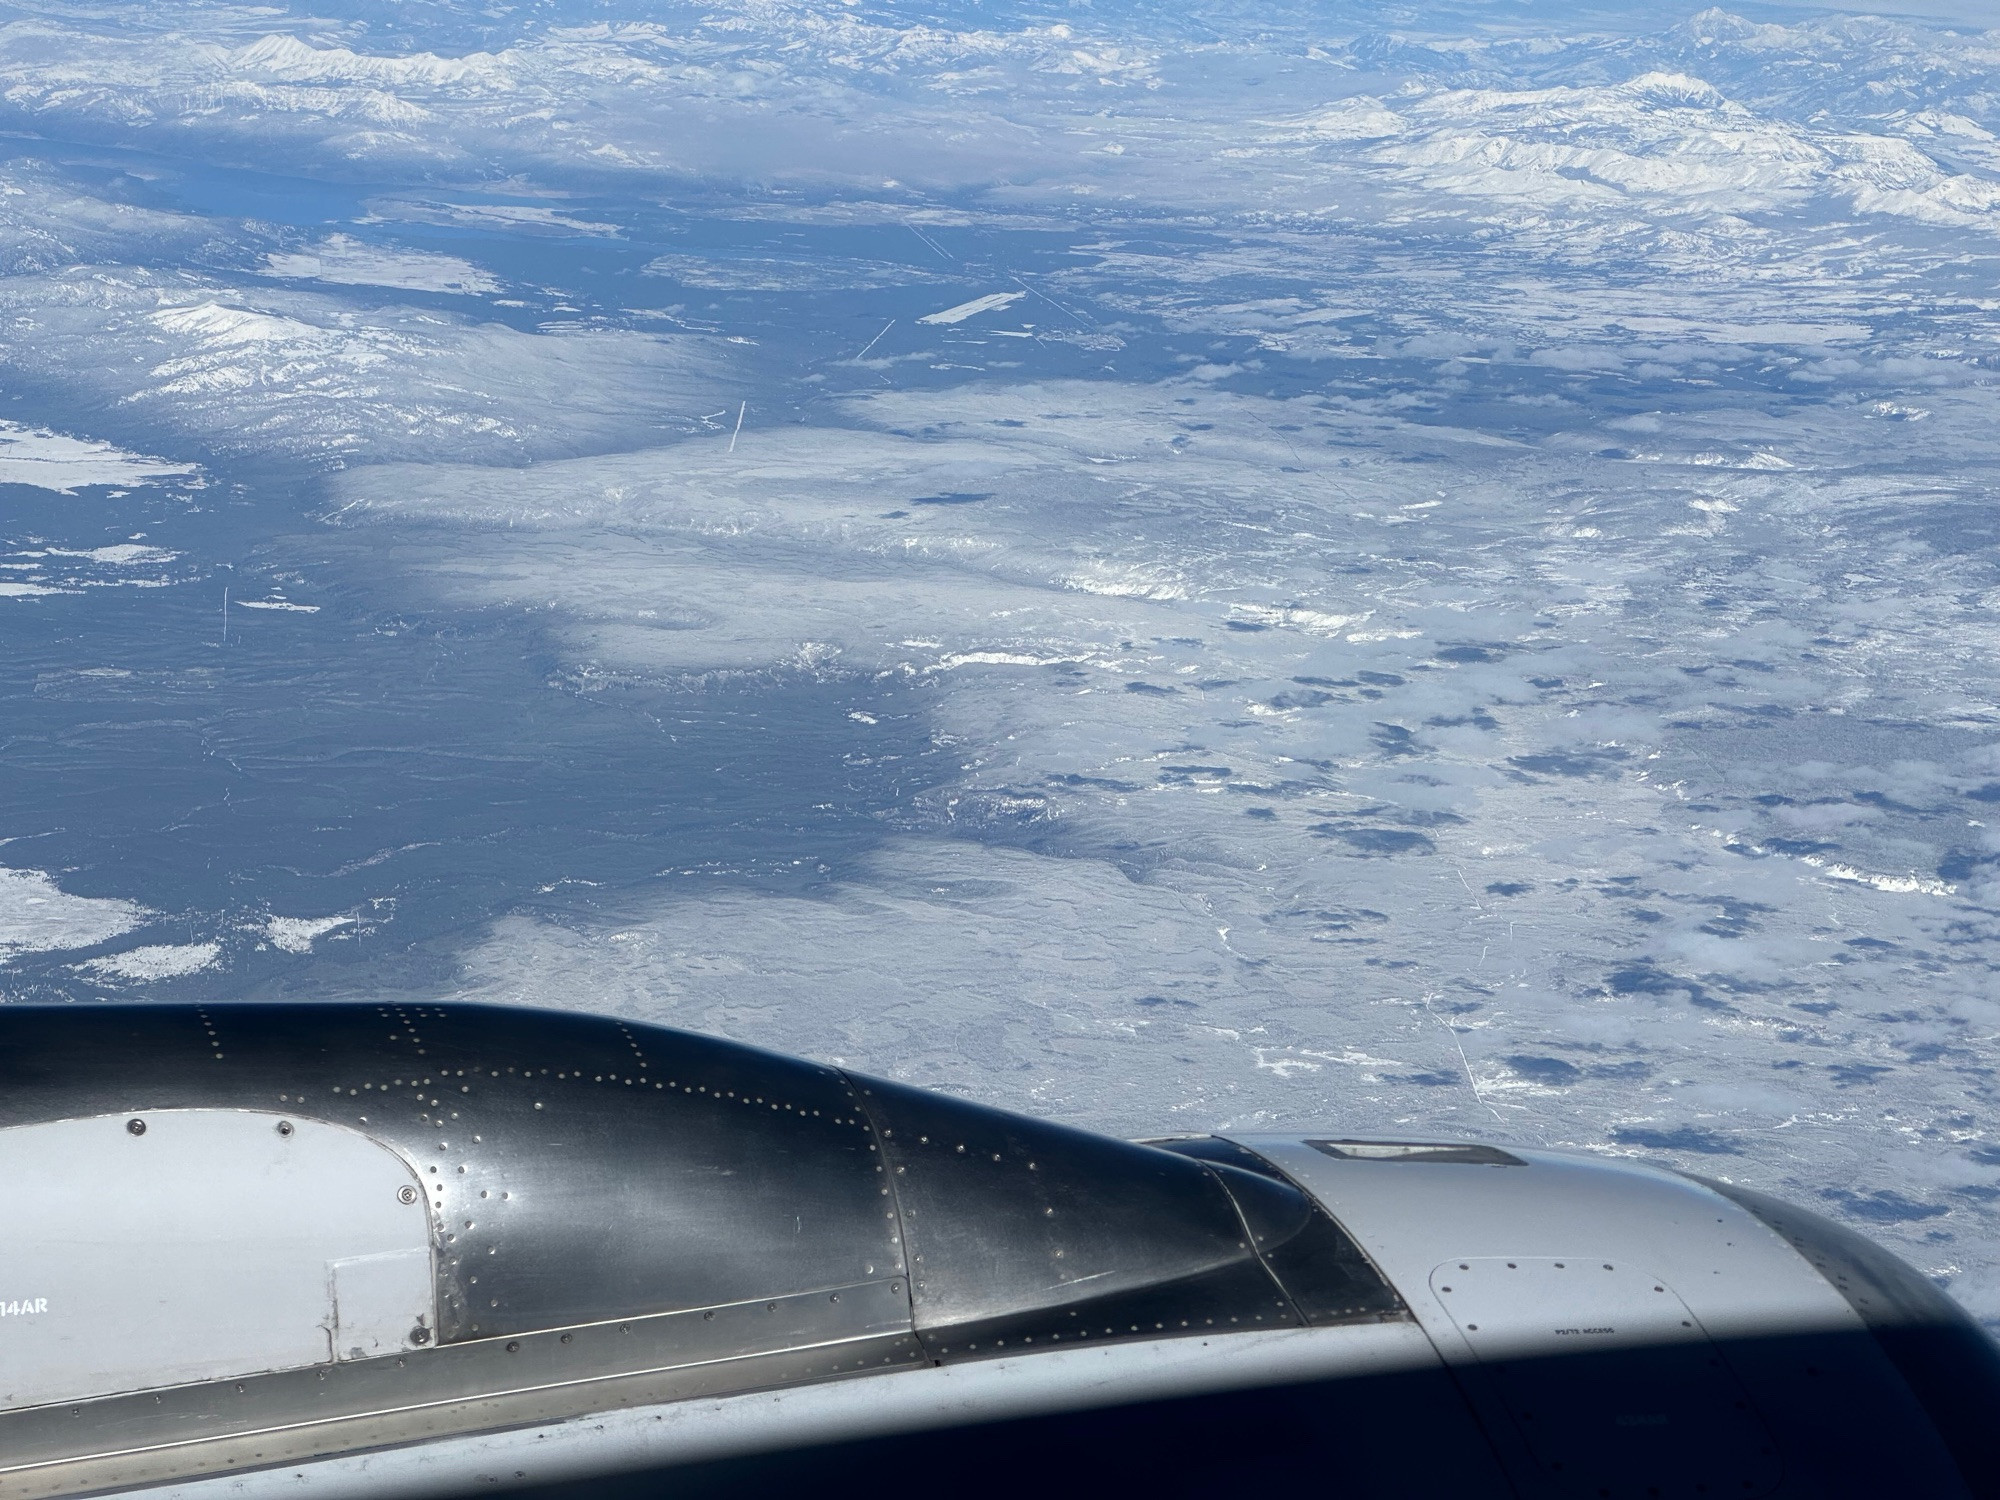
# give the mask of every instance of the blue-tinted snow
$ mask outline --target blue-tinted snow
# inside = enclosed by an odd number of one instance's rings
[[[1987,1317],[2000,1316],[2000,999],[2000,553],[1993,498],[2000,195],[2000,32],[1790,7],[1661,15],[1480,6],[632,4],[0,9],[0,632],[0,987],[13,999],[411,992],[598,1007],[715,1030],[1121,1131],[1278,1124],[1478,1134],[1665,1158],[1822,1204],[1908,1251]]]

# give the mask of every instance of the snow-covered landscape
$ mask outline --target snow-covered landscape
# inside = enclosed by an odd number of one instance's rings
[[[1813,1204],[1878,1236],[2000,1323],[2000,532],[1991,485],[2000,429],[2000,33],[1946,4],[1876,16],[1796,6],[1608,12],[1580,6],[738,2],[520,7],[345,0],[323,7],[0,5],[0,694],[0,994],[16,1001],[416,995],[586,1008],[692,1027],[1127,1135],[1231,1126],[1473,1136],[1657,1159]]]

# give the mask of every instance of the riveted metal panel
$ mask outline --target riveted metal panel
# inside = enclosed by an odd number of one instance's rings
[[[657,1402],[744,1391],[928,1363],[908,1331],[906,1290],[899,1279],[646,1318],[476,1341],[375,1359],[0,1415],[0,1500],[32,1500],[412,1442]]]
[[[908,1245],[915,1327],[939,1358],[978,1357],[1035,1344],[1296,1325],[1301,1317],[1263,1265],[1229,1193],[1208,1167],[1181,1156],[872,1079],[856,1079],[861,1104],[877,1129]]]
[[[1524,1495],[1576,1495],[1572,1470],[1553,1471],[1523,1435],[1522,1391],[1543,1380],[1547,1389],[1526,1410],[1546,1411],[1549,1391],[1598,1411],[1595,1433],[1633,1475],[1658,1461],[1736,1471],[1735,1492],[1762,1481],[1744,1462],[1740,1427],[1689,1437],[1687,1454],[1663,1454],[1648,1414],[1685,1433],[1691,1424],[1645,1393],[1685,1384],[1691,1348],[1677,1318],[1633,1344],[1587,1353],[1593,1337],[1560,1330],[1621,1326],[1617,1317],[1516,1319],[1503,1350],[1477,1348],[1487,1319],[1454,1311],[1433,1272],[1448,1245],[1459,1263],[1541,1263],[1551,1277],[1584,1266],[1642,1269],[1675,1294],[1720,1358],[1778,1444],[1784,1464],[1783,1493],[1800,1497],[1969,1496],[1992,1486],[1963,1480],[1934,1424],[1843,1297],[1799,1254],[1737,1202],[1676,1174],[1638,1162],[1514,1147],[1500,1163],[1483,1153],[1413,1159],[1399,1153],[1410,1143],[1345,1143],[1336,1157],[1297,1137],[1247,1135],[1241,1140],[1315,1195],[1394,1283],[1464,1389]],[[1616,1496],[1644,1496],[1646,1485],[1599,1484]],[[1649,1483],[1663,1494],[1679,1493],[1657,1470]],[[1381,1152],[1347,1152],[1354,1145],[1381,1145]]]
[[[1235,1142],[1212,1136],[1189,1136],[1142,1142],[1210,1164],[1235,1200],[1258,1253],[1307,1323],[1317,1326],[1409,1316],[1402,1299],[1352,1239],[1312,1196],[1302,1191],[1271,1162]]]
[[[1260,1257],[1308,1323],[1318,1325],[1409,1315],[1400,1297],[1354,1242],[1315,1201],[1287,1182],[1218,1162],[1211,1165],[1236,1201]]]
[[[342,1258],[329,1263],[332,1347],[336,1360],[359,1360],[429,1343],[434,1334],[431,1248],[423,1246]]]
[[[1695,1178],[1749,1212],[1795,1250],[1847,1301],[1924,1409],[1950,1451],[1969,1488],[1976,1494],[2000,1494],[2000,1429],[1993,1417],[2000,1408],[2000,1348],[1949,1295],[1897,1257],[1852,1231],[1792,1205],[1731,1184]]]
[[[1385,1500],[1511,1496],[1425,1338],[1410,1323],[1390,1323],[1197,1339],[1125,1342],[1012,1358],[914,1367],[724,1398],[608,1412],[583,1420],[452,1439],[402,1452],[374,1452],[142,1492],[140,1500],[451,1500],[468,1493],[579,1483],[644,1470],[611,1493],[660,1496],[861,1495],[883,1488],[885,1474],[939,1475],[958,1494],[1081,1495],[1152,1494],[1321,1493],[1328,1454],[1338,1453],[1340,1494]],[[1318,1483],[1302,1489],[1257,1489],[1274,1447],[1295,1455]],[[1043,1417],[1080,1438],[1089,1456],[1035,1422]],[[755,1465],[745,1473],[705,1467],[745,1456]],[[800,1458],[774,1471],[761,1460],[787,1449]],[[1141,1482],[1164,1466],[1172,1472],[1161,1485]]]
[[[1860,1326],[1849,1309],[1812,1271],[1742,1210],[1684,1178],[1636,1163],[1517,1148],[1506,1153],[1523,1165],[1509,1166],[1471,1160],[1413,1165],[1379,1159],[1329,1157],[1298,1138],[1246,1135],[1240,1140],[1318,1198],[1405,1296],[1450,1363],[1472,1355],[1427,1285],[1430,1272],[1452,1250],[1460,1259],[1536,1257],[1618,1264],[1641,1261],[1684,1292],[1712,1337],[1725,1340],[1777,1331],[1846,1330]]]
[[[380,1351],[407,1348],[414,1329],[435,1323],[430,1224],[406,1162],[361,1132],[316,1120],[241,1110],[147,1110],[0,1129],[0,1340],[0,1409],[227,1376],[242,1376],[327,1362],[334,1354],[336,1267],[387,1262],[394,1274],[357,1277],[348,1285],[344,1315]]]
[[[704,1037],[594,1017],[507,1007],[372,1005],[0,1007],[0,1127],[88,1114],[193,1108],[262,1109],[343,1124],[384,1142],[416,1168],[438,1253],[440,1336],[445,1342],[792,1292],[902,1273],[901,1251],[878,1152],[844,1078],[835,1070]]]
[[[1626,1261],[1524,1256],[1450,1260],[1432,1271],[1430,1285],[1479,1362],[1554,1491],[1582,1496],[1649,1493],[1759,1496],[1775,1488],[1784,1473],[1774,1440],[1726,1360],[1674,1289],[1642,1266]]]

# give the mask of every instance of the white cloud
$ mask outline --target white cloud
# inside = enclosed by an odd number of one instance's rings
[[[90,947],[123,935],[148,920],[152,914],[133,902],[115,898],[80,897],[63,892],[50,876],[41,871],[0,867],[0,965],[25,954]]]
[[[148,945],[86,961],[76,966],[82,972],[99,981],[142,983],[188,977],[214,968],[220,963],[221,949],[219,943],[210,942],[178,945]]]
[[[314,918],[285,917],[273,915],[264,922],[264,934],[273,946],[287,953],[302,954],[311,952],[317,939],[357,923],[353,915],[336,915]]]
[[[19,277],[1,286],[0,365],[96,402],[114,404],[229,452],[304,455],[323,463],[353,456],[509,461],[594,448],[643,432],[677,428],[729,389],[726,356],[718,343],[616,330],[533,333],[426,310],[390,306],[359,313],[347,303],[312,292],[249,288],[135,269],[101,268],[48,278]],[[54,455],[45,442],[23,455],[42,462]]]
[[[71,436],[0,420],[0,483],[22,484],[73,495],[80,487],[126,485],[157,479],[193,475],[199,471],[196,465],[151,458],[122,450],[110,443]]]
[[[499,291],[504,283],[467,260],[432,252],[373,245],[337,233],[308,250],[291,253],[272,253],[266,257],[265,268],[274,277],[342,284],[461,294],[481,294]]]

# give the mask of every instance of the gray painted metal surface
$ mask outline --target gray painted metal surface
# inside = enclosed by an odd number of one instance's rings
[[[1476,1363],[1477,1353],[1432,1284],[1432,1271],[1445,1261],[1525,1257],[1633,1267],[1677,1289],[1710,1336],[1723,1339],[1815,1330],[1858,1332],[1861,1323],[1835,1290],[1747,1211],[1686,1178],[1635,1162],[1509,1148],[1521,1166],[1393,1156],[1337,1158],[1298,1139],[1244,1134],[1230,1137],[1263,1155],[1320,1199],[1404,1294],[1414,1315],[1450,1363]],[[1557,1329],[1576,1323],[1554,1303],[1538,1314],[1525,1301],[1509,1336],[1554,1346]]]
[[[901,1283],[893,1280],[707,1309],[417,1350],[402,1355],[0,1414],[0,1500],[125,1488],[194,1475],[316,1458],[338,1452],[428,1441],[474,1431],[559,1420],[583,1413],[814,1381],[925,1362],[908,1329],[907,1298]]]
[[[308,1118],[235,1110],[156,1110],[0,1128],[0,1294],[24,1310],[0,1319],[0,1409],[304,1367],[341,1357],[409,1348],[416,1328],[436,1328],[430,1227],[411,1166],[360,1131]]]
[[[269,1500],[302,1494],[316,1500],[437,1500],[473,1489],[502,1489],[898,1434],[1297,1382],[1389,1375],[1437,1367],[1437,1356],[1421,1332],[1405,1321],[1119,1344],[900,1371],[856,1381],[843,1381],[607,1412],[566,1422],[470,1436],[419,1448],[369,1453],[141,1490],[134,1500]]]
[[[1689,1178],[1632,1161],[1526,1149],[1354,1149],[1354,1144],[1244,1134],[1237,1138],[1315,1193],[1404,1294],[1412,1314],[1456,1375],[1521,1493],[1539,1500],[1612,1493],[1799,1495],[1900,1493],[1963,1497],[1972,1493],[1928,1416],[1840,1292],[1781,1237],[1738,1203]]]
[[[1431,1272],[1430,1288],[1490,1381],[1490,1395],[1500,1403],[1544,1475],[1586,1470],[1587,1458],[1578,1450],[1603,1435],[1582,1428],[1632,1428],[1631,1438],[1657,1437],[1648,1458],[1662,1493],[1767,1495],[1783,1477],[1777,1444],[1726,1358],[1672,1286],[1631,1262],[1561,1257],[1474,1257],[1444,1262]],[[1594,1390],[1580,1371],[1615,1363],[1624,1367],[1614,1381]]]
[[[361,1360],[428,1344],[434,1336],[436,1299],[430,1245],[424,1244],[343,1257],[329,1262],[332,1352],[337,1360]]]

